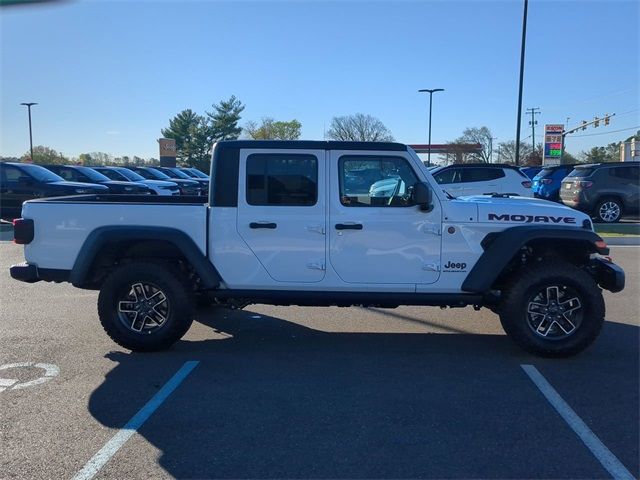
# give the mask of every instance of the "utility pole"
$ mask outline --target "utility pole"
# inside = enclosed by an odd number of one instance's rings
[[[28,110],[29,131],[30,145],[30,159],[32,163],[33,161],[33,149],[32,132],[31,111],[31,107],[35,105],[37,105],[38,104],[34,102],[30,102],[28,103],[21,103],[21,105],[26,106],[27,106]]]
[[[529,125],[531,125],[532,131],[532,151],[535,152],[535,125],[537,125],[537,120],[535,120],[535,115],[540,114],[540,109],[539,107],[535,107],[533,108],[528,108],[526,112],[526,114],[530,114],[531,116],[531,120],[529,121]]]

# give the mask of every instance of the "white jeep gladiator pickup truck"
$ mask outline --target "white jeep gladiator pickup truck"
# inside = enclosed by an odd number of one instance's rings
[[[24,244],[26,263],[11,267],[11,277],[23,281],[67,281],[79,288],[100,290],[97,310],[104,329],[115,342],[136,352],[167,349],[190,328],[198,298],[239,309],[253,302],[278,305],[393,307],[411,305],[488,308],[497,313],[507,334],[526,351],[545,356],[566,356],[578,353],[592,343],[603,326],[605,308],[601,288],[616,292],[624,289],[624,272],[609,259],[606,243],[595,233],[588,215],[544,200],[497,194],[454,198],[436,183],[413,150],[403,144],[311,141],[223,141],[213,146],[210,197],[153,197],[89,195],[26,201],[13,229],[16,243]],[[382,190],[371,187],[384,179],[386,187]]]

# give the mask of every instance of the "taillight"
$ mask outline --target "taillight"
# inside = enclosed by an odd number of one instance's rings
[[[531,181],[525,181],[521,182],[522,186],[526,188],[531,188],[531,184],[532,185]]]
[[[582,188],[590,188],[593,184],[593,182],[589,181],[581,181],[577,182],[578,186]]]
[[[13,220],[14,238],[14,243],[19,244],[29,244],[33,240],[34,236],[34,223],[32,219],[27,219],[19,218]]]
[[[545,178],[540,180],[541,183],[546,185],[551,184],[553,180],[548,178]]]

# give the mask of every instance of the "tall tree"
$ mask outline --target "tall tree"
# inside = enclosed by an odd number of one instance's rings
[[[242,128],[238,125],[241,118],[241,114],[245,107],[233,94],[227,101],[223,100],[216,104],[212,105],[214,112],[206,112],[207,120],[212,143],[219,140],[234,140],[238,138],[242,132]]]
[[[32,162],[38,164],[64,164],[69,162],[69,158],[64,156],[63,154],[49,147],[38,145],[33,148],[33,157]],[[25,161],[29,159],[31,155],[31,151],[27,151],[21,158],[21,161]]]
[[[352,115],[333,117],[329,129],[326,133],[326,138],[331,140],[352,141],[393,141],[394,139],[391,133],[388,129],[379,119],[367,114],[358,113]]]
[[[254,121],[249,121],[245,126],[245,130],[249,137],[255,140],[265,139],[280,140],[296,140],[300,138],[301,132],[301,123],[295,119],[290,121],[276,121],[271,118],[263,118],[259,125]]]
[[[189,109],[185,109],[169,121],[169,127],[160,131],[165,138],[170,138],[175,139],[177,159],[180,163],[199,168],[208,168],[209,163],[208,154],[210,146],[210,131],[206,119]]]

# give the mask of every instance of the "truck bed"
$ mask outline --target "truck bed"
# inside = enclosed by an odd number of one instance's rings
[[[84,195],[80,196],[57,197],[27,201],[23,206],[22,217],[34,219],[34,240],[25,247],[25,259],[39,268],[71,270],[82,246],[87,238],[95,229],[108,226],[169,227],[182,231],[192,239],[203,254],[206,254],[207,234],[207,197],[185,196],[115,195]]]

